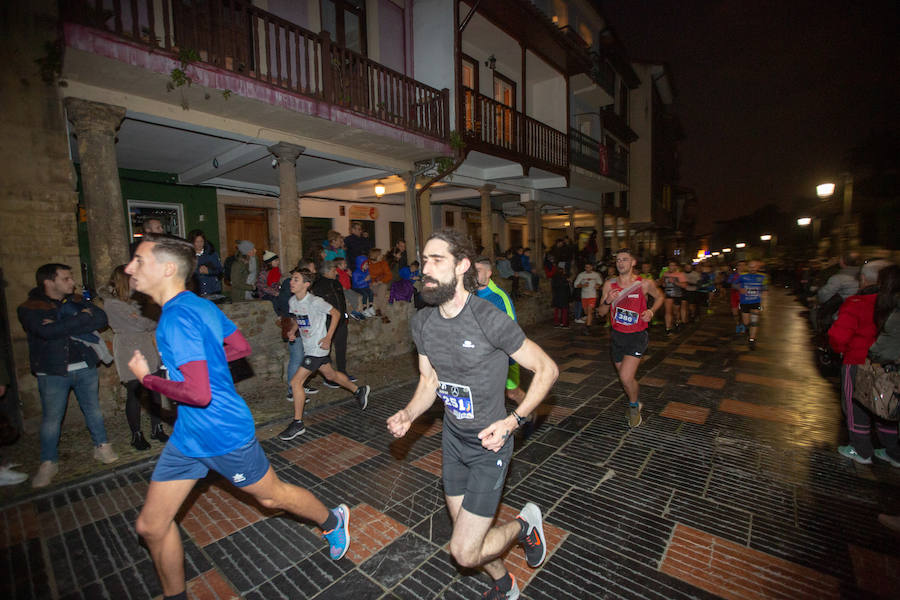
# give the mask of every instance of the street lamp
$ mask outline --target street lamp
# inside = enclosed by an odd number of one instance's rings
[[[797,225],[804,227],[809,226],[811,222],[812,221],[810,217],[802,217],[797,219]]]
[[[834,194],[835,184],[829,182],[827,183],[823,183],[816,186],[816,192],[818,197],[823,198],[829,198]]]
[[[772,239],[772,235],[768,234],[765,234],[760,236],[760,240],[763,241],[769,241]]]
[[[724,253],[728,253],[732,252],[732,249],[730,248],[723,248],[722,251]]]
[[[746,247],[746,243],[741,242],[741,243],[734,244],[736,248],[741,249]]]
[[[842,256],[848,249],[850,240],[851,213],[853,192],[853,177],[851,173],[842,173],[840,177],[842,188],[842,200],[840,224],[838,243],[839,241],[838,250]],[[826,199],[832,197],[835,192],[836,185],[830,181],[816,186],[817,195],[821,198]]]

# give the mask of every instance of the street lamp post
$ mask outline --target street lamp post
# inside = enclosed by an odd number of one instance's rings
[[[843,173],[841,176],[842,190],[842,201],[840,221],[838,241],[838,250],[840,255],[845,255],[849,250],[849,233],[851,216],[853,189],[853,176],[849,173]],[[817,195],[821,198],[826,199],[833,197],[836,187],[834,183],[828,182],[816,186]]]

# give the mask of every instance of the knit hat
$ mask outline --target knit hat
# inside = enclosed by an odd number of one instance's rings
[[[237,246],[240,253],[244,255],[248,255],[255,247],[252,241],[246,240],[238,242]]]
[[[263,260],[265,263],[269,263],[274,260],[278,258],[277,254],[269,250],[266,250],[263,255]]]

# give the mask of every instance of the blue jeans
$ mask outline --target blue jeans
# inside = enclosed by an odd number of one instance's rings
[[[293,343],[288,343],[289,354],[288,371],[287,375],[288,381],[288,395],[293,395],[290,386],[290,381],[301,365],[304,358],[303,341],[298,337]]]
[[[67,409],[69,391],[73,388],[94,445],[98,446],[108,441],[98,397],[98,372],[96,368],[90,367],[69,372],[66,376],[42,375],[37,377],[42,406],[42,420],[40,430],[40,458],[42,462],[47,461],[58,462],[58,447],[61,425]]]

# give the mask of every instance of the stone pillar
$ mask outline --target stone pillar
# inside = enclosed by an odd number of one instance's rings
[[[622,220],[624,231],[624,245],[633,251],[636,249],[631,248],[630,221],[629,217],[624,217]]]
[[[539,270],[543,268],[543,244],[542,227],[541,204],[533,200],[525,203],[528,228],[528,240],[527,247],[531,247],[531,253],[532,265]]]
[[[277,159],[279,170],[279,225],[280,249],[278,253],[285,271],[292,270],[303,255],[300,215],[300,202],[298,196],[296,176],[296,160],[305,151],[304,147],[284,142],[280,142],[267,148]]]
[[[419,198],[419,216],[421,225],[422,237],[421,243],[424,250],[424,244],[431,235],[433,231],[432,214],[432,209],[430,200],[431,196],[431,190],[430,188],[423,191]]]
[[[574,243],[577,243],[576,236],[576,211],[575,207],[567,207],[568,213],[569,224],[567,234],[568,238]]]
[[[418,260],[420,251],[415,214],[416,206],[416,199],[415,180],[412,175],[412,172],[408,172],[406,179],[406,187],[404,199],[404,234],[407,247],[407,254],[409,261]]]
[[[487,256],[493,261],[495,258],[494,254],[492,213],[491,200],[491,192],[497,187],[491,184],[487,184],[479,188],[481,199],[481,234],[483,250],[483,254]]]
[[[130,245],[127,235],[128,230],[119,177],[115,145],[115,135],[125,116],[126,108],[69,97],[64,101],[69,120],[74,124],[79,149],[82,186],[85,206],[91,258],[91,265],[94,287],[106,281],[115,267],[128,262]]]

